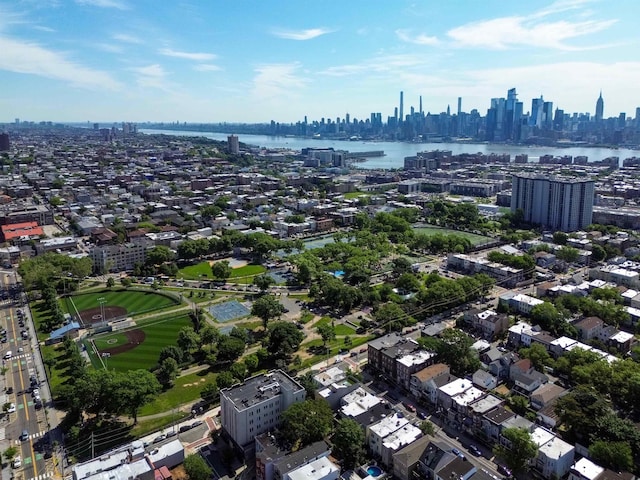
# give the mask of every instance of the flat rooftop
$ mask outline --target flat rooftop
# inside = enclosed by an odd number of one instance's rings
[[[258,375],[247,379],[241,384],[222,390],[221,394],[231,401],[238,410],[243,410],[272,398],[279,396],[282,388],[294,392],[304,390],[302,386],[281,370],[277,370],[264,374]]]

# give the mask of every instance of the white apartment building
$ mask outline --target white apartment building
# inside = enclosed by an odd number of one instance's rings
[[[276,428],[280,425],[282,412],[294,403],[305,401],[306,393],[304,388],[284,372],[280,370],[275,370],[268,373],[255,376],[247,379],[241,384],[221,390],[220,394],[221,414],[221,421],[222,427],[238,446],[246,450],[254,447],[254,438],[258,435]]]
[[[91,250],[90,255],[93,264],[94,272],[101,273],[127,271],[131,271],[136,264],[144,264],[146,256],[146,246],[132,243],[125,244],[96,246]]]

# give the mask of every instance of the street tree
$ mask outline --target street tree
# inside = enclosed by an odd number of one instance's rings
[[[453,374],[461,377],[474,372],[480,367],[480,362],[476,353],[471,347],[474,343],[472,338],[460,330],[452,328],[450,328],[443,331],[441,337],[441,342],[437,344],[438,348],[437,352],[442,362],[449,365]]]
[[[553,360],[549,354],[545,347],[538,343],[532,343],[530,347],[522,348],[519,352],[520,356],[524,358],[528,358],[531,362],[534,368],[539,371],[544,371],[544,367],[552,364]]]
[[[509,446],[499,445],[494,448],[494,453],[498,456],[502,457],[509,468],[515,473],[527,471],[529,462],[537,456],[538,448],[536,444],[532,439],[530,432],[523,428],[505,428],[501,434],[508,442]]]
[[[215,381],[218,388],[221,389],[231,387],[236,381],[232,373],[228,370],[224,370],[219,373],[216,377]]]
[[[361,464],[365,457],[365,435],[361,426],[355,421],[349,418],[345,418],[338,421],[335,432],[332,438],[333,448],[332,452],[334,456],[340,460],[344,470],[350,470],[355,468]]]
[[[202,390],[200,395],[203,400],[207,402],[211,402],[218,397],[219,391],[218,385],[213,381],[209,381],[211,382],[206,383]]]
[[[271,276],[267,274],[262,274],[254,277],[253,284],[259,288],[262,293],[266,292],[270,287],[276,283],[275,279]]]
[[[107,288],[113,288],[115,285],[115,280],[113,277],[109,277],[107,280],[106,284]]]
[[[272,295],[264,295],[255,301],[252,306],[251,314],[258,317],[262,320],[264,328],[266,329],[269,321],[274,318],[278,317],[284,313],[284,306]]]

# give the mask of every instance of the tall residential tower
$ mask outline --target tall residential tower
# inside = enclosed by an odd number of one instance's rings
[[[511,212],[515,213],[517,209],[522,209],[524,213],[524,220],[529,223],[540,225],[555,231],[574,231],[582,229],[592,223],[592,218],[595,188],[593,180],[574,178],[551,178],[539,175],[513,174],[512,182]]]

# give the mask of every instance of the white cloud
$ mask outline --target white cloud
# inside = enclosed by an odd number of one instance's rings
[[[114,40],[119,41],[124,43],[137,44],[143,44],[144,42],[143,40],[138,37],[128,34],[121,33],[119,34],[113,34],[112,37]]]
[[[102,8],[113,8],[121,10],[128,10],[129,6],[123,2],[119,0],[76,0],[77,4],[85,6],[92,6]]]
[[[0,69],[17,73],[35,75],[67,82],[73,86],[97,90],[107,89],[112,90],[117,90],[121,89],[121,84],[108,73],[83,66],[67,58],[64,54],[49,50],[35,43],[27,42],[6,37],[0,37],[0,49],[3,53],[0,57]]]
[[[433,36],[429,36],[425,34],[420,34],[413,36],[409,30],[399,29],[395,31],[395,32],[399,39],[405,42],[411,43],[419,45],[425,45],[434,46],[439,44],[440,42],[437,37]]]
[[[403,54],[399,55],[380,55],[363,61],[359,63],[342,65],[330,67],[320,72],[321,74],[338,77],[352,75],[367,72],[396,72],[400,69],[410,68],[425,65],[427,61],[422,55],[410,54]]]
[[[280,97],[284,98],[294,94],[296,90],[302,89],[307,83],[306,79],[296,74],[301,66],[298,62],[288,64],[265,64],[257,66],[255,69],[256,74],[253,80],[253,87],[252,92],[255,97],[262,100],[267,100]]]
[[[58,32],[54,29],[49,27],[37,25],[33,27],[33,28],[40,31],[48,33],[53,33]]]
[[[155,88],[163,90],[167,90],[169,86],[167,84],[165,80],[167,75],[167,73],[161,65],[157,64],[152,64],[147,66],[130,68],[130,70],[136,73],[136,79],[139,86],[147,88]]]
[[[296,31],[290,30],[272,30],[272,34],[280,38],[287,39],[302,41],[307,40],[313,39],[320,36],[333,32],[333,30],[322,28],[314,28],[312,29],[300,30]]]
[[[217,58],[216,54],[206,53],[201,53],[176,51],[168,48],[163,48],[158,51],[161,55],[172,57],[196,61],[201,62],[213,60]]]
[[[218,71],[223,70],[219,66],[212,64],[198,64],[193,67],[194,70],[203,72],[210,71]]]
[[[103,51],[111,53],[122,53],[124,52],[124,48],[122,46],[109,43],[96,43],[95,47]]]
[[[569,51],[595,48],[570,45],[565,41],[599,32],[608,28],[617,23],[616,19],[602,20],[585,19],[590,15],[588,10],[581,8],[591,0],[560,0],[529,15],[516,15],[472,22],[453,28],[447,32],[447,36],[454,41],[457,46],[482,48],[502,50],[522,46],[545,48]],[[569,20],[566,12],[578,10],[577,15],[584,20],[578,21]],[[558,14],[563,14],[561,20],[551,20],[546,18]]]

